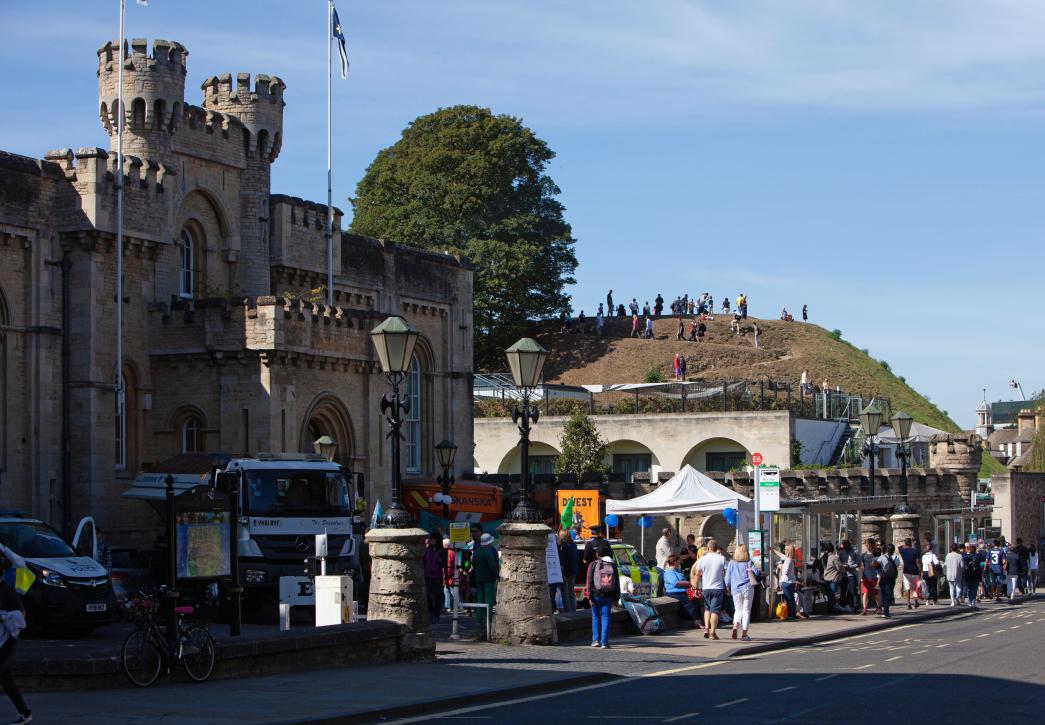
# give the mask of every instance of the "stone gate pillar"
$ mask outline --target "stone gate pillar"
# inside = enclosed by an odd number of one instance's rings
[[[862,551],[862,544],[869,538],[874,538],[880,541],[884,542],[885,525],[888,520],[888,517],[877,515],[865,515],[861,517],[861,541],[857,542],[853,542],[855,550]],[[858,543],[861,548],[856,547]]]
[[[557,643],[557,631],[550,601],[545,553],[547,548],[551,529],[543,524],[519,523],[506,523],[497,528],[501,538],[500,577],[497,590],[496,605],[492,626],[493,641],[515,644],[549,645]]]
[[[368,620],[386,619],[406,625],[409,631],[400,644],[409,659],[432,659],[435,649],[432,638],[425,591],[422,562],[424,543],[429,534],[421,528],[398,529],[376,528],[370,530],[365,537],[370,547],[372,567],[367,616]]]
[[[916,513],[895,513],[889,517],[892,528],[893,543],[898,544],[903,544],[904,540],[908,538],[912,539],[912,546],[921,551],[922,545],[919,539],[919,533],[920,515]]]
[[[963,507],[969,507],[975,504],[974,497],[977,478],[982,462],[982,439],[976,433],[971,434],[941,434],[933,436],[930,442],[930,465],[936,468],[941,476],[949,474],[955,476],[957,487],[956,493],[960,499],[959,503]]]

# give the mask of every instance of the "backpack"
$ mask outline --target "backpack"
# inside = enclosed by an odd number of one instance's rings
[[[609,562],[604,561],[601,558],[592,563],[593,570],[592,581],[594,590],[593,595],[599,597],[610,597],[613,595],[615,574],[613,565]]]
[[[888,581],[895,581],[898,575],[898,571],[895,562],[892,557],[887,556],[886,561],[882,567],[880,575],[881,578]]]
[[[977,563],[977,558],[975,554],[965,554],[963,557],[963,572],[966,578],[976,578],[979,574],[979,569]]]

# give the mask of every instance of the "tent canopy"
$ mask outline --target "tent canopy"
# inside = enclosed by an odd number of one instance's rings
[[[751,499],[718,483],[706,475],[697,471],[687,464],[672,478],[648,494],[628,500],[606,500],[606,514],[630,515],[653,514],[685,514],[721,511],[726,508],[747,509],[751,507]]]

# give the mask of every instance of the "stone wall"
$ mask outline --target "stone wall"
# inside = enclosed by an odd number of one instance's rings
[[[994,498],[995,506],[992,518],[1000,520],[1002,534],[1009,542],[1021,537],[1026,545],[1037,546],[1045,534],[1045,474],[1012,471],[991,476],[991,488]]]

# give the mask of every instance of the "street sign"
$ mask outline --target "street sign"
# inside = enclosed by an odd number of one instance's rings
[[[780,484],[780,472],[778,468],[760,468],[758,481],[759,493],[759,505],[760,511],[778,511],[780,508],[779,496]]]
[[[457,548],[462,547],[468,543],[469,539],[469,522],[451,522],[450,527],[449,536],[452,548]]]
[[[761,466],[763,462],[763,457],[760,452],[756,452],[752,454],[751,460],[753,465],[757,466]]]

